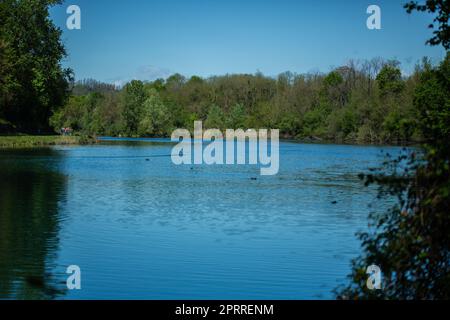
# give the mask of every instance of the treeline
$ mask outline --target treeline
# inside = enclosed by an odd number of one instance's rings
[[[73,93],[65,107],[54,114],[50,121],[57,131],[62,127],[70,127],[79,132],[86,134],[117,136],[169,136],[176,127],[192,129],[194,120],[202,120],[206,128],[278,128],[283,137],[299,139],[365,143],[403,143],[421,139],[416,125],[417,111],[413,104],[413,93],[419,81],[420,75],[429,63],[426,59],[416,66],[415,71],[409,76],[402,75],[399,62],[377,58],[369,61],[351,61],[327,74],[295,74],[287,71],[274,78],[265,76],[260,73],[216,76],[205,79],[195,76],[188,78],[178,74],[151,82],[133,80],[120,89],[92,80],[84,80],[73,85]]]

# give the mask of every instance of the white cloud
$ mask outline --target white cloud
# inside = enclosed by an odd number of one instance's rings
[[[172,74],[170,70],[166,68],[162,68],[150,65],[139,66],[133,75],[129,76],[121,76],[107,80],[114,84],[117,88],[121,87],[132,80],[151,81],[161,78],[165,79]]]

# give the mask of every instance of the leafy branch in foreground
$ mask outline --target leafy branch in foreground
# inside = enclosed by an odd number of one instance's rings
[[[450,50],[450,28],[448,24],[448,21],[450,17],[450,1],[446,0],[427,0],[425,4],[420,4],[416,1],[411,1],[403,6],[409,14],[416,10],[423,12],[427,12],[433,14],[437,13],[437,15],[434,19],[432,23],[427,26],[431,29],[435,29],[435,25],[438,24],[437,29],[433,31],[434,36],[426,42],[427,44],[434,45],[438,45],[442,44],[446,50]]]
[[[387,212],[369,214],[370,231],[360,233],[359,237],[362,242],[363,254],[352,261],[352,272],[350,276],[350,284],[336,290],[338,298],[349,299],[450,299],[450,89],[450,51],[447,55],[439,67],[433,67],[426,61],[414,94],[413,102],[417,112],[417,125],[425,140],[418,156],[414,151],[404,153],[396,159],[390,159],[374,174],[359,176],[365,180],[366,185],[375,184],[379,186],[379,199],[395,196],[398,202]],[[432,45],[442,44],[444,48],[449,49],[450,35],[448,23],[450,2],[445,0],[427,0],[423,6],[414,1],[404,5],[409,14],[414,10],[438,13],[434,21],[439,23],[439,28],[428,42]],[[383,273],[381,290],[370,290],[366,284],[367,279],[366,268],[373,264],[378,265]]]
[[[426,141],[418,157],[416,152],[403,153],[399,158],[387,161],[381,170],[373,174],[360,176],[366,181],[366,185],[375,184],[379,185],[379,199],[396,196],[398,201],[396,205],[384,213],[372,213],[369,217],[371,231],[360,233],[359,237],[362,242],[363,255],[353,261],[351,281],[348,286],[337,290],[338,297],[346,299],[450,299],[450,90],[450,52],[438,68],[427,66],[414,95],[414,102],[419,112],[419,126]],[[379,265],[383,273],[383,285],[381,290],[369,290],[366,285],[367,276],[366,269],[371,264]]]

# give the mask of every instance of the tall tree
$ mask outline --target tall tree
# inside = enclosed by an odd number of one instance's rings
[[[155,89],[151,89],[149,93],[149,97],[144,101],[143,106],[142,115],[139,123],[138,132],[140,136],[165,136],[170,135],[172,127],[170,115],[167,108],[162,101],[159,95]]]
[[[396,93],[400,92],[403,88],[404,84],[402,78],[401,72],[399,68],[389,64],[385,64],[379,73],[376,78],[378,85],[380,91],[382,95],[386,95],[390,93]]]
[[[147,97],[142,81],[137,80],[133,80],[125,86],[123,98],[124,102],[123,103],[124,107],[123,112],[123,116],[125,123],[125,131],[128,136],[133,136],[138,134],[138,128],[143,108],[143,104]]]
[[[0,101],[0,114],[14,125],[18,131],[39,132],[49,130],[49,118],[53,111],[62,106],[68,96],[68,83],[72,74],[71,70],[62,68],[61,61],[67,54],[61,40],[61,30],[55,26],[49,17],[49,7],[60,3],[60,0],[2,0],[0,4],[0,65],[5,66],[0,73],[2,87]]]

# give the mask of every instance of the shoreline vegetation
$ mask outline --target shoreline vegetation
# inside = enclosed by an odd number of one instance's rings
[[[156,137],[145,137],[109,136],[95,136],[75,135],[71,136],[55,135],[17,135],[0,135],[0,149],[38,148],[62,145],[84,145],[95,144],[102,140],[102,138],[136,139],[171,138],[166,136]],[[308,144],[320,144],[343,145],[353,145],[360,146],[364,145],[377,146],[412,146],[419,145],[419,142],[410,142],[398,144],[391,143],[389,144],[381,144],[371,143],[367,144],[354,141],[350,142],[324,140],[317,137],[309,137],[301,139],[289,137],[280,137],[280,141],[285,141]]]
[[[92,144],[96,142],[96,140],[94,137],[82,136],[72,136],[50,135],[11,135],[7,136],[0,136],[0,149],[9,149],[32,148],[36,148],[52,146],[59,145],[77,145]]]
[[[418,111],[414,103],[415,91],[423,74],[433,67],[429,59],[425,58],[416,64],[414,71],[411,75],[402,74],[400,62],[381,58],[369,60],[350,60],[345,64],[327,73],[315,73],[301,74],[286,72],[273,77],[258,72],[254,74],[230,74],[205,78],[196,76],[188,77],[178,74],[172,75],[166,79],[147,81],[133,80],[120,87],[90,79],[73,82],[69,85],[70,96],[61,108],[57,108],[49,120],[49,125],[56,130],[63,127],[70,127],[78,134],[105,136],[153,137],[168,137],[175,128],[185,128],[192,131],[194,121],[203,121],[205,129],[267,128],[279,129],[281,138],[316,143],[328,142],[341,144],[406,145],[420,143],[423,139],[418,124]]]

